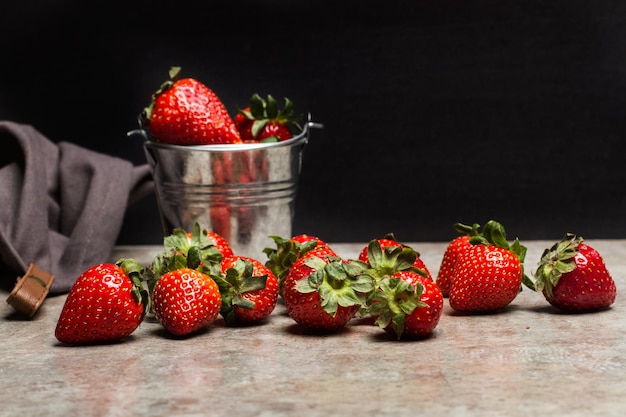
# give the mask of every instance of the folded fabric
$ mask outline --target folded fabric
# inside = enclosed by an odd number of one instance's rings
[[[81,273],[91,265],[108,261],[120,232],[127,206],[152,193],[154,189],[148,165],[134,166],[130,161],[89,150],[68,142],[53,143],[31,126],[7,121],[0,121],[0,242],[0,260],[3,271],[0,280],[2,287],[9,288],[15,284],[16,276],[24,274],[31,262],[55,276],[50,294],[67,292]]]

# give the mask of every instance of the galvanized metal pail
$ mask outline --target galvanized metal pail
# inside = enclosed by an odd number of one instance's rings
[[[304,148],[308,141],[310,128],[322,125],[308,121],[301,132],[289,140],[271,143],[228,145],[180,146],[159,143],[150,139],[145,131],[132,131],[129,135],[139,133],[144,136],[144,150],[153,175],[164,235],[169,235],[175,227],[191,231],[196,221],[202,228],[218,233],[228,241],[236,254],[262,260],[264,247],[275,247],[271,234],[291,238],[295,201]]]

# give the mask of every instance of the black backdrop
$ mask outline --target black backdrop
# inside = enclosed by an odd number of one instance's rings
[[[31,124],[53,141],[69,141],[140,164],[146,162],[140,142],[125,137],[125,132],[135,127],[137,115],[173,64],[182,66],[184,75],[198,78],[215,91],[232,112],[255,92],[291,97],[300,112],[309,112],[326,128],[314,131],[306,149],[297,202],[294,234],[306,232],[330,241],[365,241],[392,231],[403,241],[448,240],[455,236],[453,222],[482,223],[492,218],[506,224],[510,237],[559,239],[567,230],[591,238],[626,238],[623,145],[626,134],[626,3],[619,1],[444,1],[440,0],[376,1],[176,1],[144,0],[132,1],[26,0],[2,7],[0,18],[0,119]],[[161,243],[161,233],[155,200],[149,198],[130,208],[118,243]]]

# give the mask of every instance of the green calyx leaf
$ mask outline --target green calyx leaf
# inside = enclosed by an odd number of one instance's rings
[[[251,310],[255,307],[255,303],[243,296],[246,293],[266,288],[268,275],[254,276],[254,265],[249,261],[245,259],[238,259],[235,263],[233,267],[227,269],[225,273],[211,276],[218,285],[222,298],[222,302],[220,312],[224,318],[227,325],[233,324],[237,319],[236,314],[234,311],[235,307],[240,307]]]
[[[269,237],[276,243],[276,248],[264,248],[263,251],[266,255],[268,259],[264,264],[274,273],[279,283],[282,295],[282,287],[284,279],[292,265],[303,255],[317,246],[317,241],[309,241],[303,244],[298,242],[294,242],[289,239],[274,235]]]
[[[545,249],[538,264],[538,267],[534,275],[535,279],[535,291],[545,291],[550,298],[553,294],[553,290],[562,276],[563,275],[576,269],[575,257],[578,252],[578,246],[583,242],[583,238],[567,232],[560,241],[555,243],[552,247]]]
[[[284,124],[294,124],[300,128],[299,123],[303,115],[293,117],[294,106],[292,101],[286,97],[284,99],[284,107],[281,109],[277,101],[273,96],[268,94],[266,98],[261,97],[258,93],[254,93],[251,97],[248,105],[249,111],[243,110],[239,110],[240,113],[250,120],[254,120],[252,127],[252,134],[255,138],[265,125],[270,121],[277,121]]]
[[[391,324],[399,340],[404,330],[404,323],[406,316],[411,314],[419,307],[424,307],[428,306],[420,300],[425,288],[419,283],[415,286],[399,278],[392,278],[386,277],[380,281],[378,289],[373,294],[368,304],[368,313],[376,318],[376,324],[383,329],[387,327]]]
[[[470,226],[471,225],[467,225],[460,223],[456,223],[455,225],[454,223],[454,228],[459,234],[463,235],[472,236],[476,236],[480,234],[479,229],[480,231],[480,225],[476,223]]]
[[[179,78],[181,70],[181,67],[176,66],[172,66],[169,71],[169,79],[162,83],[157,91],[152,94],[151,101],[149,105],[145,107],[139,117],[140,122],[144,125],[148,125],[151,120],[155,102],[157,97],[162,94],[166,91],[170,89]]]
[[[145,280],[144,275],[144,269],[140,262],[132,258],[120,258],[115,264],[120,267],[129,278],[132,283],[131,293],[137,302],[143,305],[144,309],[144,316],[150,305],[150,299],[147,285],[144,285]]]
[[[305,260],[305,264],[314,270],[309,276],[300,280],[296,284],[297,292],[306,293],[317,292],[320,299],[320,306],[328,313],[334,316],[339,307],[362,306],[366,303],[365,294],[371,292],[374,287],[374,282],[371,276],[363,272],[363,267],[356,262],[346,262],[337,257],[328,257],[326,261],[318,257],[312,257]]]
[[[426,272],[414,266],[418,253],[410,247],[404,245],[396,246],[388,246],[383,250],[378,240],[374,238],[368,245],[368,261],[370,268],[367,273],[371,275],[377,282],[387,276],[391,276],[397,272],[408,270],[412,270],[419,273],[424,276],[427,276]]]

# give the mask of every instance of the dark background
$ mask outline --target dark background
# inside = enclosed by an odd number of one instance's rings
[[[125,132],[136,127],[136,117],[173,65],[181,65],[184,75],[197,78],[215,91],[232,113],[255,92],[293,99],[299,112],[309,112],[326,127],[314,131],[305,152],[296,209],[294,234],[306,232],[330,241],[365,241],[392,231],[402,241],[446,241],[456,236],[451,226],[457,221],[483,223],[492,218],[504,223],[511,238],[558,240],[567,230],[591,238],[626,238],[623,147],[626,131],[626,1],[610,1],[390,1],[114,1],[26,0],[3,6],[0,16],[0,118],[32,125],[53,141],[69,141],[140,164],[146,163],[140,141],[127,138]],[[162,239],[155,199],[150,197],[129,208],[119,243],[161,243]]]

